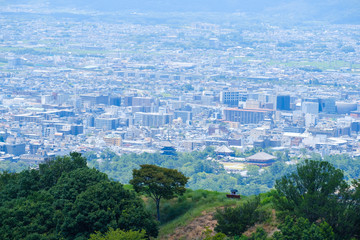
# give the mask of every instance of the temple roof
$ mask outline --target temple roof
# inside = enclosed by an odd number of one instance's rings
[[[220,146],[215,149],[215,152],[220,153],[234,153],[234,151],[223,145],[224,146]]]
[[[255,154],[246,158],[246,160],[257,161],[267,161],[276,159],[277,158],[273,156],[264,152],[259,152]]]

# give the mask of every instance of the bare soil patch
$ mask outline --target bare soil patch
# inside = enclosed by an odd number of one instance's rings
[[[191,240],[201,239],[203,233],[206,229],[206,227],[213,231],[217,223],[217,221],[213,219],[214,212],[206,212],[204,211],[201,216],[196,218],[187,225],[176,228],[173,234],[165,236],[163,239],[174,240],[178,240],[182,239]]]

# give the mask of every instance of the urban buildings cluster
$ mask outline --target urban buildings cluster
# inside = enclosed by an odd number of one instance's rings
[[[155,152],[172,145],[177,151],[189,151],[200,150],[207,146],[232,148],[241,151],[254,147],[274,149],[296,155],[304,148],[323,155],[339,153],[359,154],[360,108],[360,58],[359,25],[319,25],[315,23],[290,28],[265,24],[246,26],[239,24],[218,24],[203,22],[191,23],[145,24],[120,22],[92,21],[97,16],[90,16],[80,21],[75,17],[32,14],[20,14],[8,10],[7,14],[0,15],[0,160],[24,161],[30,164],[38,163],[54,156],[67,154],[72,151],[85,152],[92,151],[99,152],[109,149],[119,154],[130,153]]]

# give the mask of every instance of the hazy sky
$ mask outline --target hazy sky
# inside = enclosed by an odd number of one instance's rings
[[[360,0],[267,0],[176,0],[46,0],[0,0],[0,4],[12,4],[16,3],[31,4],[35,7],[39,3],[49,6],[50,8],[61,7],[73,8],[86,10],[111,11],[170,12],[222,12],[226,13],[233,12],[244,12],[248,14],[258,14],[264,16],[277,18],[281,17],[284,18],[306,20],[323,20],[332,22],[349,23],[353,23],[360,24]]]

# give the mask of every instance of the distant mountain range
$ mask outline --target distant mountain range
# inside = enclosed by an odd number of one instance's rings
[[[272,18],[283,19],[284,21],[291,20],[299,21],[304,20],[327,21],[337,23],[349,23],[360,24],[360,0],[266,0],[100,0],[13,0],[0,0],[0,5],[5,4],[45,4],[51,8],[58,7],[66,7],[90,10],[95,10],[108,12],[125,11],[148,12],[222,12],[226,13],[237,12],[241,12],[249,14],[258,14],[265,17]]]

